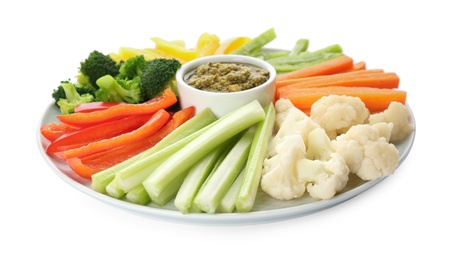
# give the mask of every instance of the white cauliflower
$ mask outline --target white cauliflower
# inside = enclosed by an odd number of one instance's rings
[[[320,126],[311,120],[311,118],[304,113],[293,105],[290,100],[286,99],[280,99],[275,103],[276,117],[276,121],[275,129],[276,133],[271,140],[268,146],[267,157],[277,155],[276,146],[283,141],[282,140],[285,136],[292,135],[296,134],[301,136],[306,147],[308,143],[308,133],[312,130],[316,128],[320,128]]]
[[[370,115],[368,120],[369,124],[374,124],[382,122],[393,123],[393,129],[391,133],[390,140],[388,140],[392,143],[398,143],[402,141],[407,137],[414,131],[414,127],[411,116],[411,113],[407,106],[399,102],[391,102],[386,110],[382,112]]]
[[[305,193],[306,189],[305,183],[300,183],[298,180],[296,164],[300,158],[304,158],[306,152],[305,145],[301,136],[297,134],[284,136],[281,140],[281,142],[276,145],[276,154],[270,158],[265,158],[263,166],[263,174],[261,178],[261,186],[262,190],[275,199],[284,200],[289,200],[301,197]]]
[[[370,114],[370,113],[361,99],[357,97],[342,95],[329,95],[321,98],[312,105],[310,116],[313,121],[321,126],[326,132],[330,139],[335,139],[340,134],[344,133],[352,126],[359,124],[364,124],[367,120]]]
[[[345,187],[349,179],[349,170],[342,156],[336,153],[334,148],[328,136],[322,128],[317,128],[310,132],[309,137],[309,145],[306,157],[299,160],[297,164],[298,179],[300,183],[305,183],[308,191],[312,198],[322,200],[331,198]]]
[[[388,142],[386,138],[389,134],[384,132],[386,128],[392,131],[390,125],[386,127],[379,125],[374,126],[367,124],[362,124],[351,127],[346,133],[339,136],[334,140],[332,142],[337,153],[341,155],[345,161],[351,173],[357,174],[362,180],[372,180],[387,176],[393,173],[398,165],[399,159],[399,153],[395,145]]]

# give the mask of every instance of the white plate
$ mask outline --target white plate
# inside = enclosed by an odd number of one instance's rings
[[[273,199],[259,189],[254,208],[249,213],[234,213],[212,214],[200,213],[182,214],[175,208],[172,201],[162,207],[151,204],[144,206],[134,204],[126,201],[113,198],[105,194],[98,193],[91,188],[91,181],[80,177],[71,170],[63,161],[53,157],[48,156],[44,150],[48,142],[41,134],[38,127],[37,134],[38,144],[42,155],[54,172],[68,184],[86,194],[96,199],[133,213],[152,218],[165,221],[196,224],[211,225],[232,225],[255,224],[271,222],[294,218],[314,213],[337,205],[362,193],[371,188],[383,180],[384,178],[366,182],[361,180],[354,175],[351,175],[347,186],[342,192],[331,199],[319,201],[313,199],[306,194],[301,198],[289,201],[281,201]],[[415,138],[415,130],[407,139],[397,145],[400,155],[399,165],[405,160],[411,149]],[[57,122],[56,117],[59,113],[58,108],[51,103],[45,111],[40,123],[42,125],[51,122]],[[412,115],[412,119],[415,125],[414,117]]]

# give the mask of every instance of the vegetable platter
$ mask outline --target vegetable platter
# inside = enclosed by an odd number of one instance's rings
[[[77,173],[64,160],[66,156],[75,150],[82,156],[84,151],[84,147],[71,150],[58,153],[58,157],[56,154],[52,154],[49,147],[51,147],[52,141],[44,136],[40,128],[37,132],[37,138],[39,147],[43,157],[46,161],[52,170],[63,180],[71,186],[84,193],[96,199],[114,206],[121,209],[143,216],[165,221],[178,222],[197,224],[210,225],[231,225],[254,224],[263,223],[276,221],[288,219],[306,215],[310,214],[333,207],[362,193],[373,187],[382,181],[398,167],[402,164],[411,150],[414,141],[415,135],[415,121],[410,106],[406,103],[405,99],[402,99],[400,107],[401,111],[406,110],[407,116],[407,120],[406,124],[409,124],[408,129],[412,129],[405,138],[396,143],[394,147],[396,158],[396,164],[392,164],[393,169],[389,166],[388,173],[384,174],[374,173],[374,177],[368,173],[368,169],[374,169],[369,166],[359,165],[355,165],[359,168],[365,167],[357,172],[350,171],[355,174],[349,174],[349,181],[346,175],[345,182],[340,188],[336,188],[336,192],[330,189],[335,189],[334,186],[328,189],[329,192],[327,196],[327,188],[317,187],[320,179],[316,181],[315,179],[309,180],[314,177],[316,172],[325,167],[331,167],[334,165],[326,166],[330,164],[321,164],[314,168],[310,168],[315,165],[314,162],[318,159],[317,161],[322,161],[322,152],[318,155],[312,159],[308,159],[311,157],[304,155],[304,156],[309,158],[304,158],[305,160],[306,166],[313,170],[312,174],[305,173],[302,175],[298,174],[299,178],[311,178],[303,180],[317,184],[315,188],[313,187],[307,187],[308,191],[303,194],[295,195],[285,195],[281,194],[281,191],[275,194],[269,190],[268,190],[267,186],[264,186],[257,188],[257,192],[254,192],[256,188],[253,188],[254,195],[253,198],[253,203],[250,203],[250,207],[245,210],[241,209],[241,204],[237,205],[237,211],[229,211],[229,213],[224,213],[216,211],[212,206],[212,210],[204,209],[201,203],[196,205],[205,212],[198,211],[192,212],[194,211],[183,212],[179,206],[180,200],[178,204],[174,194],[171,200],[166,200],[163,204],[158,203],[160,198],[157,194],[156,203],[151,202],[141,203],[133,203],[129,201],[123,196],[121,194],[116,198],[105,193],[94,187],[94,182],[90,178],[91,175],[84,176],[79,172]],[[240,37],[233,40],[226,41],[224,45],[219,43],[219,39],[214,35],[205,34],[201,35],[200,41],[195,49],[185,49],[181,42],[168,42],[156,37],[151,39],[156,43],[157,47],[160,46],[165,49],[167,48],[173,50],[175,55],[179,56],[173,56],[173,60],[179,62],[172,64],[172,70],[174,74],[179,67],[179,63],[184,63],[194,58],[199,55],[199,57],[204,56],[213,55],[218,50],[223,51],[223,54],[228,54],[227,51],[230,48],[235,48],[228,53],[231,53],[252,56],[258,57],[258,58],[270,61],[271,64],[275,67],[277,72],[281,72],[280,79],[277,83],[278,90],[276,95],[282,95],[290,99],[286,99],[276,100],[274,105],[278,107],[278,103],[284,100],[290,103],[294,103],[296,110],[299,110],[302,115],[313,113],[312,106],[316,106],[316,103],[323,103],[317,105],[320,110],[322,109],[323,112],[318,112],[320,116],[329,111],[329,107],[333,105],[337,106],[341,105],[345,105],[352,110],[354,106],[353,104],[342,104],[338,103],[332,104],[335,100],[342,99],[341,96],[333,97],[330,101],[324,100],[327,103],[321,102],[316,102],[317,99],[314,97],[319,95],[326,96],[329,94],[325,93],[324,95],[323,91],[317,92],[322,89],[326,86],[322,86],[322,88],[312,88],[318,91],[309,93],[304,93],[298,89],[299,85],[310,84],[311,82],[306,79],[295,78],[294,75],[299,73],[302,74],[301,69],[306,66],[310,67],[316,65],[314,68],[316,68],[318,63],[322,64],[324,62],[331,63],[331,59],[333,64],[338,63],[340,64],[343,63],[343,65],[335,65],[339,69],[350,61],[352,68],[352,60],[348,57],[342,54],[341,48],[337,45],[333,45],[319,50],[311,53],[307,52],[306,50],[308,47],[308,40],[302,39],[297,41],[294,48],[290,51],[286,51],[271,49],[263,48],[267,43],[274,39],[275,33],[273,29],[272,29],[265,32],[257,37],[252,39],[245,37]],[[127,97],[130,101],[133,96],[136,104],[137,102],[141,103],[142,102],[147,103],[146,100],[153,100],[149,95],[146,99],[142,95],[138,95],[135,89],[141,88],[141,84],[136,83],[139,78],[144,80],[144,81],[151,82],[152,75],[149,71],[146,76],[142,75],[142,79],[139,70],[135,66],[134,70],[129,70],[139,74],[137,74],[128,79],[125,73],[122,79],[117,81],[118,77],[114,78],[115,75],[107,77],[100,77],[100,81],[93,81],[93,83],[88,85],[92,85],[94,86],[99,83],[105,85],[101,91],[96,92],[92,92],[92,94],[86,94],[76,93],[77,87],[86,84],[82,82],[89,82],[88,77],[82,73],[79,74],[77,83],[65,82],[62,81],[60,93],[57,93],[57,89],[53,94],[54,99],[55,98],[55,102],[49,105],[44,111],[44,113],[40,122],[40,127],[54,123],[58,123],[59,119],[65,118],[66,114],[71,114],[77,112],[78,106],[78,102],[87,103],[94,101],[94,99],[98,99],[102,98],[105,103],[103,104],[109,104],[110,101],[115,104],[127,102],[127,100],[121,98]],[[362,84],[376,84],[380,81],[379,77],[385,76],[392,79],[388,81],[392,84],[390,88],[388,93],[391,91],[392,95],[389,95],[390,98],[394,98],[399,96],[403,97],[403,93],[405,98],[405,91],[399,90],[390,90],[398,87],[398,77],[393,73],[386,73],[382,70],[366,70],[364,64],[360,62],[353,65],[360,66],[357,70],[362,70],[360,73],[357,71],[346,73],[346,71],[341,72],[345,74],[333,75],[336,76],[342,76],[341,79],[336,78],[334,81],[330,81],[329,76],[321,80],[320,78],[313,82],[319,82],[318,84],[326,82],[335,82],[338,84],[342,84],[344,79],[347,84],[360,84],[356,82],[358,82],[359,76],[354,77],[350,75],[359,75],[364,74],[367,78],[366,80],[362,81]],[[381,92],[372,89],[375,87],[366,86],[364,89],[356,87],[352,88],[348,85],[343,87],[347,89],[342,89],[341,86],[335,86],[338,88],[334,88],[331,86],[336,83],[330,83],[331,91],[341,91],[339,95],[344,95],[344,94],[352,92],[352,89],[356,89],[354,94],[355,98],[353,96],[348,98],[356,99],[360,100],[359,96],[360,97],[364,98],[365,102],[359,102],[363,105],[367,105],[363,107],[364,111],[370,110],[371,111],[375,110],[374,106],[379,105],[383,107],[373,112],[379,112],[383,111],[387,108],[379,101],[372,100],[369,96],[373,95],[381,95],[386,96]],[[117,60],[117,62],[123,58],[120,56],[127,54],[127,56],[132,57],[142,55],[142,57],[148,57],[144,54],[150,55],[150,48],[146,53],[145,50],[141,50],[130,48],[124,48],[117,54],[111,54],[111,58]],[[159,83],[151,83],[152,85],[156,84],[152,87],[156,89],[156,85],[165,86],[163,93],[171,93],[173,88],[171,78],[169,75],[173,75],[168,73],[168,76]],[[247,140],[246,136],[251,132],[250,136],[248,140],[252,140],[252,136],[255,135],[259,136],[259,130],[254,134],[256,128],[253,126],[249,128],[249,131],[245,131],[241,138],[237,138],[236,144],[228,149],[233,149],[237,147],[237,142],[240,143],[243,139]],[[332,140],[341,133],[336,131],[341,131],[343,127],[337,126],[339,128],[331,129],[326,128],[322,131],[328,140],[329,135]],[[390,110],[388,115],[381,116],[377,116],[375,120],[380,123],[384,123],[380,129],[379,125],[375,131],[382,131],[380,136],[386,135],[388,134],[384,134],[386,122],[380,120],[386,120],[387,116],[389,116],[394,113]],[[309,64],[304,66],[289,61],[295,60],[299,54],[304,54],[298,58],[300,61],[303,56],[303,60]],[[146,58],[149,60],[157,61],[159,65],[154,65],[155,67],[164,68],[163,61],[159,61],[158,57],[155,56]],[[333,171],[339,171],[345,168],[345,174],[349,173],[349,170],[354,169],[354,167],[348,169],[348,162],[345,163],[343,159],[340,160],[344,164],[344,168],[340,167]],[[266,111],[266,115],[271,115],[273,110],[273,115],[275,115],[275,111],[273,106],[264,107]],[[264,143],[268,143],[270,148],[276,145],[276,149],[278,152],[278,146],[276,143],[272,146],[273,142],[269,143],[269,139],[263,137],[266,141],[259,139]],[[329,65],[320,66],[316,69],[317,73],[321,73],[328,68]],[[387,141],[390,138],[395,138],[390,134],[393,124],[388,123],[389,133],[389,137],[387,137]],[[308,148],[308,152],[314,147],[318,147],[318,153],[321,147],[322,150],[330,146],[324,147],[324,145],[320,146],[314,146]],[[332,154],[336,154],[336,156],[332,156],[334,159],[337,155],[339,157],[338,153],[342,154],[344,153],[340,150],[336,151],[330,153]],[[143,64],[140,66],[146,66],[147,61],[141,59],[138,64]],[[286,124],[282,122],[280,124],[287,126],[294,126],[292,124],[285,120]],[[268,124],[271,125],[270,123],[266,123],[269,117],[264,117],[264,125]],[[160,49],[158,53],[153,52],[153,55],[157,55],[159,53],[163,53],[163,49]],[[155,199],[152,194],[147,190],[153,202]],[[292,109],[286,111],[287,115],[292,114]],[[105,57],[101,54],[97,52],[98,57],[103,56],[100,58],[104,59]],[[162,112],[163,117],[165,113],[167,117],[171,116],[166,112]],[[373,149],[368,152],[373,153],[378,152],[378,150],[373,150]],[[116,94],[115,93],[114,89],[122,90]],[[248,143],[245,143],[243,150],[250,149],[245,146]],[[318,131],[310,131],[307,129],[309,133],[308,135]],[[348,144],[346,142],[342,143],[340,142],[339,146]],[[124,61],[117,63],[118,64],[128,64]],[[164,97],[157,97],[158,100],[163,99],[167,99]],[[263,127],[265,129],[261,124],[257,124],[257,128]],[[123,67],[132,66],[133,62]],[[151,88],[147,88],[148,93],[151,93]],[[346,62],[347,61],[338,62],[338,60],[345,60],[350,59]],[[317,76],[326,76],[326,74],[314,75]],[[305,68],[303,74],[309,72]],[[353,155],[347,154],[345,159]],[[275,121],[275,116],[273,116],[271,120]],[[370,122],[372,126],[372,117],[370,117]],[[277,135],[282,134],[279,129]],[[258,148],[265,152],[265,148]],[[274,181],[273,177],[271,182],[274,186]],[[112,183],[119,180],[116,179],[111,181]],[[123,72],[129,69],[122,68]],[[67,146],[71,146],[71,143],[66,143]],[[316,148],[311,151],[315,154]],[[221,168],[222,163],[216,166]],[[379,166],[379,168],[388,166],[383,165]],[[166,167],[157,167],[158,170]],[[318,198],[318,191],[321,197],[318,200]],[[321,122],[326,124],[330,124],[330,122]],[[322,139],[319,138],[318,141],[320,144]],[[272,136],[270,140],[273,141],[277,141],[271,139],[275,138]],[[154,90],[154,93],[158,93],[158,90]],[[300,101],[306,98],[308,101]],[[232,143],[231,139],[227,139],[230,141],[227,143]],[[273,155],[269,161],[273,161]],[[266,159],[263,164],[266,165],[267,161]],[[304,144],[302,139],[302,144],[304,147],[306,143]],[[243,172],[241,173],[237,173],[239,177]],[[262,174],[261,180],[265,178]],[[204,183],[205,186],[209,186],[209,184]],[[122,128],[120,125],[115,128]],[[267,152],[269,157],[270,155],[269,150]],[[246,169],[249,164],[247,163],[245,167]],[[67,98],[63,98],[65,93]],[[153,115],[152,117],[158,117],[157,115]],[[314,124],[319,128],[320,128],[318,124]],[[54,147],[53,149],[59,149],[58,145],[57,148]],[[327,158],[327,153],[323,155]],[[297,115],[295,111],[293,116]],[[95,149],[94,146],[89,149]],[[362,122],[367,119],[363,118]],[[164,126],[164,119],[162,119],[163,124]],[[101,149],[106,149],[106,143],[104,148]],[[166,56],[168,57],[163,57],[169,59],[170,57]],[[291,74],[296,71],[298,73]],[[369,75],[372,79],[368,79]],[[135,80],[131,80],[134,76]],[[107,98],[115,98],[110,100]],[[309,120],[310,116],[306,116]],[[380,147],[379,143],[376,147]],[[270,179],[268,184],[266,185],[270,185]],[[209,177],[206,182],[209,182]],[[150,125],[152,123],[146,122]],[[253,140],[253,147],[255,143]],[[201,189],[205,188],[203,185]],[[209,213],[214,213],[216,214],[207,214]],[[346,134],[350,133],[345,131]],[[313,71],[310,73],[314,73],[314,69]],[[369,90],[363,90],[367,88]],[[56,98],[59,95],[59,99]],[[352,103],[352,100],[348,101]],[[72,118],[70,116],[66,118]],[[255,147],[261,147],[260,145]],[[327,151],[331,149],[329,147]],[[287,153],[286,156],[290,156]],[[157,165],[156,161],[154,165]],[[262,166],[262,163],[258,164]],[[276,175],[276,169],[274,173]],[[176,181],[172,181],[173,184]],[[335,185],[334,183],[329,185]],[[320,100],[323,101],[322,97]],[[289,76],[287,79],[287,74]],[[126,86],[123,90],[122,88]],[[142,100],[140,102],[137,100]],[[87,144],[83,146],[88,146]],[[375,159],[374,157],[370,159]],[[239,168],[241,165],[239,163]],[[268,174],[268,179],[270,178]],[[114,183],[114,188],[116,187]],[[241,132],[241,129],[238,130]],[[324,133],[327,132],[327,135]],[[283,142],[282,139],[280,142]],[[313,99],[312,101],[309,99]],[[327,109],[325,113],[325,109]],[[333,112],[333,108],[331,111]],[[138,136],[136,133],[136,137]],[[280,143],[282,147],[282,143]],[[320,175],[318,178],[322,176]],[[133,189],[134,187],[130,188]],[[314,193],[313,195],[312,190]],[[314,61],[317,60],[317,62]],[[304,141],[307,142],[307,140]],[[257,146],[257,140],[256,143]],[[223,152],[220,153],[223,154]],[[229,167],[226,168],[229,169]],[[231,185],[234,186],[234,184]],[[291,197],[294,196],[294,198]]]

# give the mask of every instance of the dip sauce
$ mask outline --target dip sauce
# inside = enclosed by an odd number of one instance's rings
[[[214,63],[210,62],[200,66],[188,75],[185,80],[187,84],[195,88],[206,91],[217,92],[237,92],[253,88],[259,86],[267,81],[270,74],[267,70],[251,65],[239,63]]]

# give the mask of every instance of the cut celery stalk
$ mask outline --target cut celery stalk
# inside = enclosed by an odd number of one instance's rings
[[[214,168],[218,160],[225,150],[230,143],[228,140],[225,144],[221,145],[216,148],[195,164],[190,168],[189,172],[181,186],[178,192],[174,201],[174,204],[179,211],[183,213],[189,213],[193,204],[193,200],[202,185],[208,176]]]
[[[247,212],[251,210],[254,204],[262,172],[263,162],[265,158],[269,141],[272,135],[276,114],[273,103],[271,103],[265,107],[266,115],[265,119],[258,123],[257,128],[246,165],[244,175],[239,193],[235,203],[236,209],[239,212]]]
[[[245,168],[243,169],[240,174],[239,174],[230,188],[226,194],[221,201],[216,211],[222,213],[232,213],[235,209],[235,202],[237,198],[238,194],[240,190],[243,177]]]
[[[118,182],[116,178],[115,178],[107,185],[106,189],[106,193],[110,196],[114,198],[120,199],[121,198],[125,195],[125,192],[118,186]]]
[[[233,51],[232,54],[243,55],[252,55],[256,52],[261,50],[264,46],[276,38],[277,36],[275,32],[274,28],[270,28],[256,37],[252,39],[246,43],[236,50]]]
[[[148,194],[142,184],[139,185],[129,191],[126,195],[126,197],[127,201],[128,201],[135,204],[144,205],[148,204],[150,202],[150,198]]]
[[[158,151],[168,146],[206,126],[216,121],[216,118],[210,109],[207,108],[195,115],[179,127],[173,131],[151,148],[116,165],[95,174],[91,176],[92,182],[92,188],[96,191],[102,193],[106,193],[106,187],[114,178],[117,172],[129,166],[142,158],[145,158]]]
[[[164,191],[157,196],[152,198],[152,203],[153,203],[159,206],[163,206],[165,205],[175,197],[182,184],[188,173],[188,171],[187,171],[175,178],[164,190]]]
[[[219,119],[202,135],[198,137],[168,158],[151,174],[144,180],[143,184],[153,202],[155,197],[159,197],[166,187],[176,178],[187,171],[191,166],[201,159],[207,154],[218,146],[259,121],[264,119],[265,115],[264,110],[258,101],[254,100],[233,111]]]
[[[236,143],[215,171],[207,179],[197,194],[193,202],[198,208],[207,213],[214,214],[221,201],[241,171],[247,160],[253,139],[257,128],[253,126],[248,129]]]
[[[294,56],[298,54],[307,50],[309,45],[309,40],[307,39],[298,39],[295,45],[289,54],[289,56]]]

